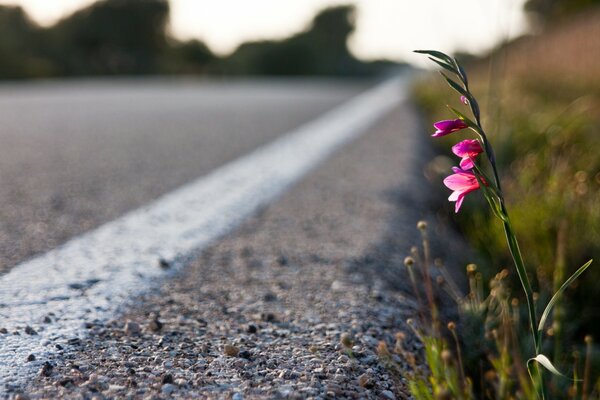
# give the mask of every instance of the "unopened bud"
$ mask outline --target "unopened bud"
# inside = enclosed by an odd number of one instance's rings
[[[466,268],[468,274],[472,274],[476,272],[477,271],[477,267],[476,264],[468,264]]]
[[[417,223],[417,228],[420,230],[425,230],[427,227],[427,222],[422,220]]]
[[[586,335],[584,339],[585,343],[587,344],[591,344],[593,341],[593,337],[590,335]]]
[[[456,328],[456,324],[452,321],[450,321],[447,326],[450,331],[454,331]]]
[[[412,257],[408,256],[404,259],[404,262],[405,266],[412,266],[414,263],[414,259]]]

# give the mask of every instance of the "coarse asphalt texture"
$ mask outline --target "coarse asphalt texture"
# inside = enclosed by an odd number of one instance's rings
[[[409,290],[402,260],[412,246],[420,241],[415,222],[428,215],[428,187],[422,172],[427,152],[425,135],[414,110],[407,103],[390,114],[364,136],[344,148],[278,200],[207,250],[186,269],[155,292],[138,299],[134,307],[107,324],[88,322],[88,338],[51,344],[59,350],[24,391],[23,398],[225,398],[360,398],[409,399],[406,387],[407,360],[392,352],[387,357],[380,342],[393,349],[403,337],[402,350],[411,354],[420,348],[405,320],[415,315],[417,306]]]
[[[207,81],[192,79],[145,79],[52,81],[27,83],[4,83],[0,85],[0,274],[28,258],[56,247],[71,238],[107,222],[213,170],[319,115],[368,87],[368,83],[323,80]]]

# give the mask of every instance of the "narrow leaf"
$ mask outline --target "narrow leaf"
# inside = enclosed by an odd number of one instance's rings
[[[442,60],[450,64],[452,64],[452,58],[444,53],[439,51],[431,50],[414,50],[415,53],[424,54],[426,54]]]
[[[474,129],[478,131],[478,127],[477,124],[462,113],[456,109],[448,105],[447,107],[459,118],[465,122],[469,127]]]
[[[556,303],[561,294],[567,289],[570,284],[582,274],[591,264],[593,260],[590,260],[582,266],[566,280],[563,284],[553,296],[546,307],[543,313],[538,326],[538,337],[542,338],[541,337],[544,327],[545,323],[553,307]]]
[[[465,71],[464,70],[455,58],[453,60],[459,75],[460,75],[465,86],[468,86],[468,79]]]
[[[447,70],[456,74],[459,72],[451,65],[443,61],[439,61],[432,57],[428,57],[429,59],[437,64],[443,68]]]
[[[538,354],[536,357],[532,358],[527,361],[528,368],[530,367],[530,363],[535,361],[541,365],[553,374],[557,376],[558,376],[571,380],[570,378],[558,371],[554,365],[552,363],[546,356],[542,354]]]
[[[466,90],[461,86],[453,80],[451,79],[442,72],[439,73],[446,79],[446,80],[451,87],[459,93],[466,97],[470,98],[470,96]]]

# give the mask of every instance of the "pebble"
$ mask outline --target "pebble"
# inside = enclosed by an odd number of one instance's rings
[[[176,386],[172,384],[168,383],[166,384],[164,384],[161,388],[161,392],[165,394],[171,394],[176,390]]]
[[[124,329],[124,333],[129,336],[132,336],[139,335],[141,331],[140,326],[136,322],[130,321],[128,320],[125,325]]]
[[[26,326],[25,331],[26,334],[31,335],[36,335],[38,334],[36,330],[29,326]]]
[[[148,324],[148,329],[152,332],[157,332],[161,331],[163,327],[163,323],[156,318],[153,318]]]
[[[40,375],[47,377],[51,375],[52,373],[53,368],[55,367],[47,361],[45,361],[40,370]]]
[[[385,399],[392,400],[396,400],[396,398],[394,394],[390,391],[389,390],[385,390],[381,392],[381,396],[385,398]]]
[[[236,357],[239,353],[240,352],[239,348],[235,346],[230,344],[226,344],[224,347],[224,354],[227,356],[232,357]]]
[[[27,358],[27,361],[30,362],[35,361],[36,359],[35,355],[33,354],[29,354]]]
[[[364,373],[358,377],[358,382],[360,386],[369,389],[373,387],[373,381],[370,374],[366,373]]]

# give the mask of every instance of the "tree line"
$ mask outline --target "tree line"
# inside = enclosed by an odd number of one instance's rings
[[[377,74],[398,64],[386,61],[365,63],[352,56],[347,47],[348,36],[355,30],[355,8],[349,5],[328,8],[317,14],[305,30],[283,40],[269,40],[244,43],[228,56],[220,57],[214,54],[206,44],[199,40],[179,41],[170,36],[167,29],[170,10],[168,0],[102,0],[76,12],[49,27],[41,27],[31,20],[21,7],[0,6],[0,78],[9,79],[76,76],[168,74],[255,75],[326,75],[349,76]]]

